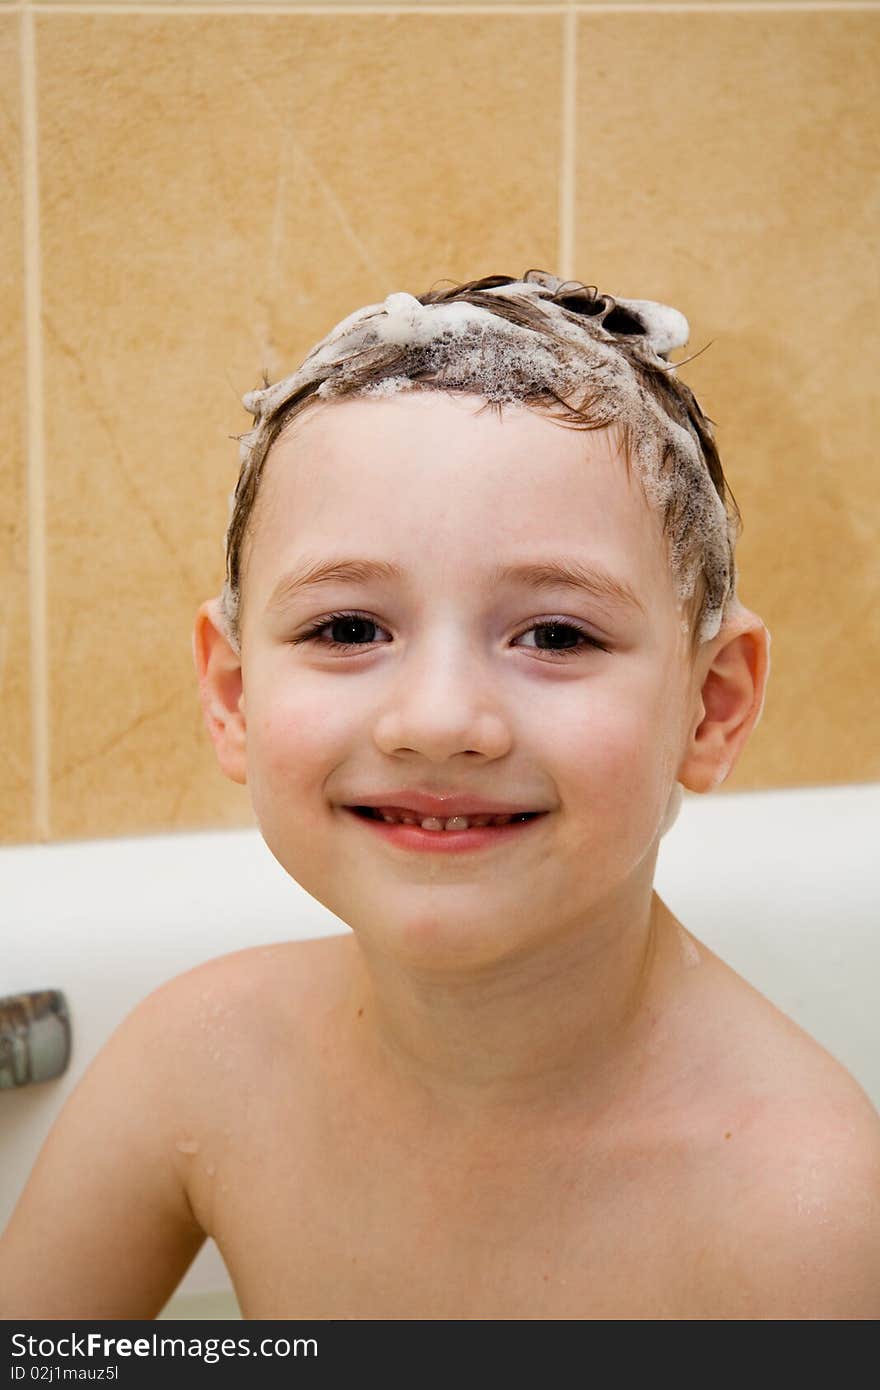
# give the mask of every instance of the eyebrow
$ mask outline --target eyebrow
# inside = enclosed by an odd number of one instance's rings
[[[644,606],[630,586],[601,567],[591,567],[573,559],[553,559],[497,565],[485,577],[486,588],[517,584],[540,590],[565,589],[582,592],[620,606],[635,608],[645,614]],[[399,581],[405,579],[405,571],[395,563],[381,560],[340,557],[323,560],[307,560],[280,578],[267,604],[267,611],[276,611],[282,608],[298,593],[332,583],[380,581]]]

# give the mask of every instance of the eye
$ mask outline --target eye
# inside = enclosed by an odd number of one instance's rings
[[[581,654],[586,646],[606,652],[610,649],[592,636],[578,625],[561,618],[551,618],[532,625],[519,636],[525,636],[532,633],[545,635],[542,640],[538,640],[533,644],[536,649],[548,652],[555,657],[565,659],[569,656]],[[558,640],[564,645],[558,646],[552,644]]]
[[[376,632],[387,631],[366,614],[353,611],[344,611],[325,616],[294,641],[293,646],[310,642],[331,651],[354,651],[378,644],[370,639]],[[607,647],[574,622],[560,618],[549,618],[533,624],[517,636],[521,638],[534,633],[539,635],[531,646],[555,658],[564,660],[570,656],[581,654],[587,647],[608,652]],[[321,640],[326,632],[331,640]]]
[[[328,615],[295,640],[295,644],[310,642],[330,650],[344,650],[375,645],[370,639],[370,632],[385,631],[375,621],[365,614],[347,611]],[[336,637],[328,641],[319,640],[322,634],[328,630],[336,633]],[[358,640],[367,630],[366,640]]]

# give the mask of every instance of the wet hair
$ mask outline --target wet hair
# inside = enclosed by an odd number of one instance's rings
[[[481,410],[523,405],[567,428],[591,430],[617,426],[628,476],[635,465],[647,502],[659,515],[692,652],[716,634],[736,591],[735,547],[741,527],[740,512],[724,477],[712,426],[689,387],[677,378],[667,353],[687,342],[688,322],[677,310],[649,301],[623,299],[536,269],[519,278],[495,275],[414,296],[401,292],[352,313],[310,350],[299,369],[283,380],[246,394],[242,400],[257,422],[240,440],[240,474],[229,500],[230,517],[225,539],[226,578],[220,600],[228,640],[239,654],[243,555],[253,536],[260,483],[271,447],[292,421],[310,405],[358,396],[381,399],[404,389],[467,393],[484,397]]]

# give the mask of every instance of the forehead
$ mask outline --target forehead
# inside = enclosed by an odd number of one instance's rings
[[[273,445],[264,467],[248,569],[248,586],[266,590],[302,554],[338,553],[341,547],[351,555],[388,556],[407,569],[450,581],[497,560],[558,553],[606,568],[650,600],[661,579],[669,576],[660,523],[622,455],[616,428],[586,431],[567,428],[526,407],[479,411],[485,403],[477,396],[412,391],[382,399],[358,397],[313,406],[296,418]]]

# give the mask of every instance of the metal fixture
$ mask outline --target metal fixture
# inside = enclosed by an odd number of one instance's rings
[[[59,990],[42,990],[0,998],[0,1089],[9,1089],[56,1078],[64,1073],[69,1063],[71,1048],[71,1027],[66,999]]]

